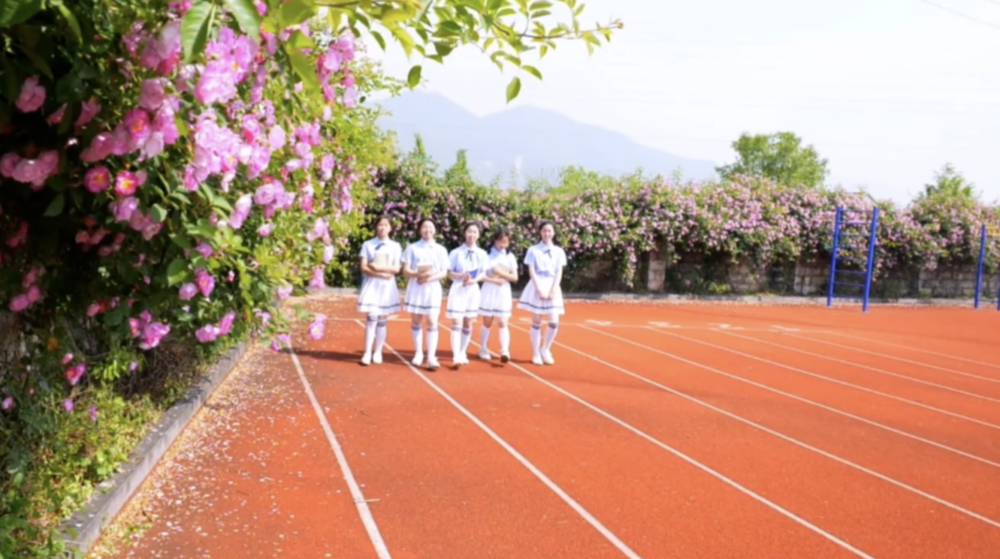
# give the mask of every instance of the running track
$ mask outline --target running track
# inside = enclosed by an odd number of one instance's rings
[[[478,360],[478,324],[469,351],[471,365],[453,371],[447,328],[441,330],[436,373],[412,367],[408,315],[391,322],[383,365],[358,366],[363,329],[351,298],[309,302],[308,309],[330,315],[326,338],[316,343],[298,334],[293,353],[266,353],[253,370],[271,385],[240,418],[240,428],[211,435],[225,440],[223,453],[205,453],[191,482],[212,506],[181,506],[161,511],[147,534],[119,556],[418,558],[772,558],[776,557],[995,558],[1000,544],[1000,313],[963,309],[843,308],[569,303],[554,349],[556,366],[531,366],[525,314],[518,312],[512,322],[512,363]],[[491,348],[499,350],[494,326]],[[157,468],[177,471],[169,461]]]

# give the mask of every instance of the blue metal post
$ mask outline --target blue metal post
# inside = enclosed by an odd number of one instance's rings
[[[873,272],[879,212],[879,208],[874,206],[870,232],[868,257],[866,277],[864,289],[863,312],[867,312],[869,303],[870,289]]]
[[[831,307],[832,305],[836,272],[836,266],[839,250],[839,237],[842,212],[842,208],[837,206],[836,211],[834,229],[833,244],[829,282],[828,287],[828,295],[827,306]]]
[[[974,309],[979,309],[982,289],[982,283],[986,244],[987,238],[987,227],[985,223],[981,227],[981,234],[980,238],[981,244],[978,259],[976,282],[974,301]]]

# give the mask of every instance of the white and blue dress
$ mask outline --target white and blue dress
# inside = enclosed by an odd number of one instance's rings
[[[479,315],[481,294],[479,282],[466,285],[460,280],[452,280],[449,292],[446,317],[453,320],[467,318],[474,318]],[[487,272],[488,255],[483,249],[477,246],[469,247],[466,243],[452,250],[449,256],[451,271],[457,273],[469,273],[474,280]]]
[[[442,300],[442,288],[440,280],[419,284],[417,278],[409,278],[406,290],[403,308],[407,313],[426,315],[432,314],[436,317],[440,311]],[[443,246],[435,242],[428,242],[422,239],[408,245],[402,255],[402,262],[409,265],[410,269],[416,272],[420,266],[431,266],[433,275],[444,272],[449,268],[449,254]]]
[[[567,256],[561,247],[539,243],[529,248],[525,257],[524,264],[534,269],[539,288],[547,290],[551,288],[560,272],[567,264]],[[518,308],[538,315],[561,315],[565,313],[562,291],[560,286],[556,284],[550,300],[542,300],[535,286],[535,281],[529,281],[519,299]]]
[[[400,308],[400,297],[395,277],[389,278],[375,277],[364,274],[358,300],[357,311],[365,314],[383,316],[399,312]],[[376,257],[383,254],[387,255],[387,263],[391,266],[399,265],[401,261],[401,244],[388,239],[384,241],[374,238],[367,241],[362,245],[359,256],[365,258],[369,264],[374,263]]]
[[[486,283],[482,285],[479,309],[479,315],[484,316],[509,318],[513,310],[513,302],[511,285],[509,281],[504,280],[502,284]],[[494,269],[498,266],[503,266],[516,273],[518,264],[516,256],[508,251],[500,251],[494,247],[489,251],[486,275],[492,277]]]

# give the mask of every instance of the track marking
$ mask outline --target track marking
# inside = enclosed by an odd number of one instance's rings
[[[623,338],[600,332],[608,336],[628,342],[632,344],[720,375],[735,380],[808,404],[827,411],[853,419],[858,421],[935,447],[1000,469],[1000,463],[939,443],[857,415],[793,394],[735,375],[698,363],[690,361],[666,352]],[[641,377],[636,377],[648,382],[655,384],[655,382]]]
[[[588,319],[584,322],[588,323],[602,326],[606,326],[612,324],[612,322],[610,321],[601,321],[589,319]]]
[[[793,332],[798,331],[799,331],[799,328],[793,328],[785,327],[777,325],[773,325],[772,324],[773,328],[783,331]]]
[[[661,322],[651,321],[650,324],[651,324],[658,327],[665,328],[681,328],[681,326],[679,325],[675,325],[668,322]]]
[[[586,407],[659,447],[748,496],[834,543],[861,557],[875,559],[869,555],[801,517],[736,482],[723,474],[700,462],[613,415],[531,372],[512,360],[510,364],[528,376]],[[582,353],[561,343],[554,343],[577,353]],[[522,327],[517,329],[527,333]],[[481,347],[479,343],[471,342],[475,345]],[[588,356],[595,360],[601,360]],[[497,354],[491,351],[493,355]]]
[[[868,474],[881,480],[911,492],[1000,529],[1000,523],[950,502],[880,473],[788,436],[757,423],[700,400],[607,362],[565,345],[557,342],[557,344],[569,350],[665,390],[683,398],[758,429],[786,441]],[[612,336],[599,330],[587,328],[589,330],[605,335]],[[678,358],[676,359],[696,365],[698,364]]]
[[[739,355],[805,375],[826,380],[833,383],[846,386],[916,406],[992,428],[1000,430],[1000,425],[994,424],[924,404],[911,400],[865,387],[807,371],[741,352],[719,345],[662,331],[658,331],[659,333],[672,336]],[[660,351],[646,346],[640,346],[655,351]],[[677,359],[681,358],[664,353]],[[648,329],[656,332],[656,329]]]
[[[1000,365],[992,363],[988,363],[936,352],[901,345],[870,338],[865,338],[835,331],[829,331],[828,333],[832,334],[880,344],[907,350],[920,352],[924,353],[971,363],[1000,369]]]
[[[447,393],[433,382],[386,342],[385,347],[413,372],[509,453],[538,479],[557,495],[629,559],[642,559],[637,553],[630,548],[578,503],[508,443]],[[354,320],[360,327],[365,327],[360,321]]]
[[[861,364],[803,350],[793,347],[727,332],[720,332],[720,333],[788,350],[860,368],[926,385],[932,386],[960,394],[993,402],[1000,403],[1000,399],[993,398],[924,380],[896,373],[891,372]]]
[[[391,556],[368,506],[369,501],[365,499],[354,477],[343,452],[332,429],[329,424],[293,349],[289,344],[288,349],[301,381],[330,444],[334,451],[341,470],[348,485],[359,514],[370,539],[380,559],[391,559]]]
[[[905,359],[903,358],[866,350],[846,345],[828,341],[815,339],[792,334],[788,334],[789,336],[808,341],[830,345],[881,357],[895,360],[915,365],[969,377],[995,383],[1000,383],[1000,379],[985,377],[973,374]]]
[[[725,329],[742,330],[744,327],[735,326],[735,327],[725,323],[709,323],[709,326],[721,329]]]

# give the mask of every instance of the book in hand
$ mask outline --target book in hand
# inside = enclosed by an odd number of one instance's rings
[[[498,265],[494,267],[495,271],[508,275],[513,273],[513,269],[512,271],[508,266],[504,265]]]
[[[433,265],[429,264],[421,264],[417,266],[417,270],[418,274],[425,274],[429,273],[433,271]]]
[[[383,268],[389,267],[389,253],[376,253],[373,262],[375,266]]]

